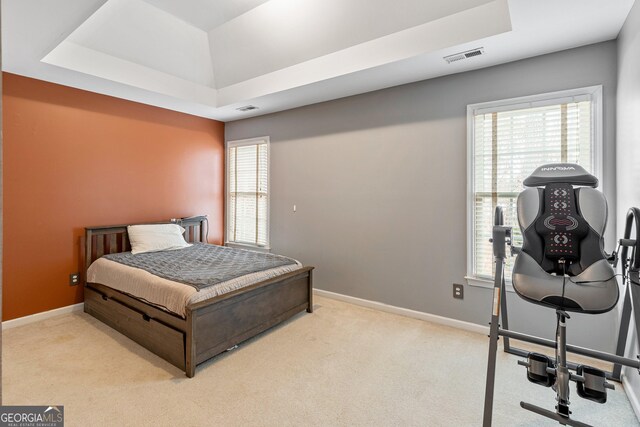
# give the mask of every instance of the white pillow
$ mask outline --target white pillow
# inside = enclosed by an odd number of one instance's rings
[[[176,224],[150,224],[146,225],[132,225],[127,227],[128,234],[132,249],[132,254],[148,252],[153,252],[165,250],[175,250],[191,246],[191,244],[187,243],[183,236],[185,229]]]

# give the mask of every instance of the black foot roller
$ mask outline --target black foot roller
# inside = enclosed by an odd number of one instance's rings
[[[549,387],[555,383],[555,375],[547,372],[547,367],[553,368],[553,364],[550,358],[545,355],[537,353],[529,353],[527,363],[527,379],[531,382],[547,387]]]
[[[605,372],[589,366],[579,365],[576,370],[576,374],[583,376],[585,380],[577,383],[577,392],[580,397],[600,403],[605,403],[607,399],[606,382]]]

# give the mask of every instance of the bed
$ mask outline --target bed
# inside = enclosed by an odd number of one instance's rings
[[[112,286],[87,279],[90,265],[104,255],[124,253],[131,250],[126,225],[87,227],[85,231],[84,248],[84,268],[85,296],[84,311],[123,334],[185,372],[188,377],[193,377],[197,365],[236,345],[305,310],[310,314],[313,310],[312,266],[298,266],[295,270],[282,272],[249,284],[243,283],[241,287],[201,300],[191,298],[184,306],[181,313]],[[180,220],[180,225],[185,229],[184,236],[187,242],[197,244],[205,241],[205,217],[195,217]]]

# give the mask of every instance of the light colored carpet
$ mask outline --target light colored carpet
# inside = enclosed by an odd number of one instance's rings
[[[84,313],[71,314],[5,331],[3,338],[3,404],[64,405],[66,426],[301,426],[481,426],[488,341],[486,336],[368,309],[324,298],[317,298],[313,314],[302,313],[289,321],[198,367],[195,378],[187,379],[181,371]],[[494,418],[494,426],[554,426],[558,424],[521,409],[518,402],[522,399],[552,409],[555,403],[553,390],[527,383],[524,368],[515,365],[517,358],[499,351]],[[580,399],[572,388],[574,418],[597,425],[639,426],[621,385],[616,383],[616,390],[609,393],[609,403],[602,405]]]

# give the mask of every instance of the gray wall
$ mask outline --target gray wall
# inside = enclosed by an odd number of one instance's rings
[[[452,283],[465,283],[466,263],[466,108],[468,104],[600,84],[604,92],[604,190],[615,214],[615,185],[614,114],[616,83],[616,43],[612,41],[484,69],[415,83],[226,124],[226,140],[233,140],[265,135],[271,137],[271,237],[273,251],[295,257],[317,267],[314,282],[317,288],[415,310],[486,325],[490,317],[491,290],[465,285],[465,300],[452,299]],[[612,350],[614,343],[615,315],[609,314],[570,323],[569,340],[577,344]],[[512,328],[551,337],[556,327],[552,310],[528,304],[509,294]]]
[[[618,211],[617,234],[621,236],[624,230],[624,219],[628,209],[633,206],[640,207],[640,169],[638,165],[640,160],[640,129],[637,124],[640,117],[640,2],[636,2],[629,15],[619,37],[618,44],[618,82],[617,105],[617,191]],[[632,385],[632,392],[640,398],[640,377],[635,370],[625,370],[627,377]],[[634,330],[631,335],[633,339],[631,357],[635,357],[638,353]]]

